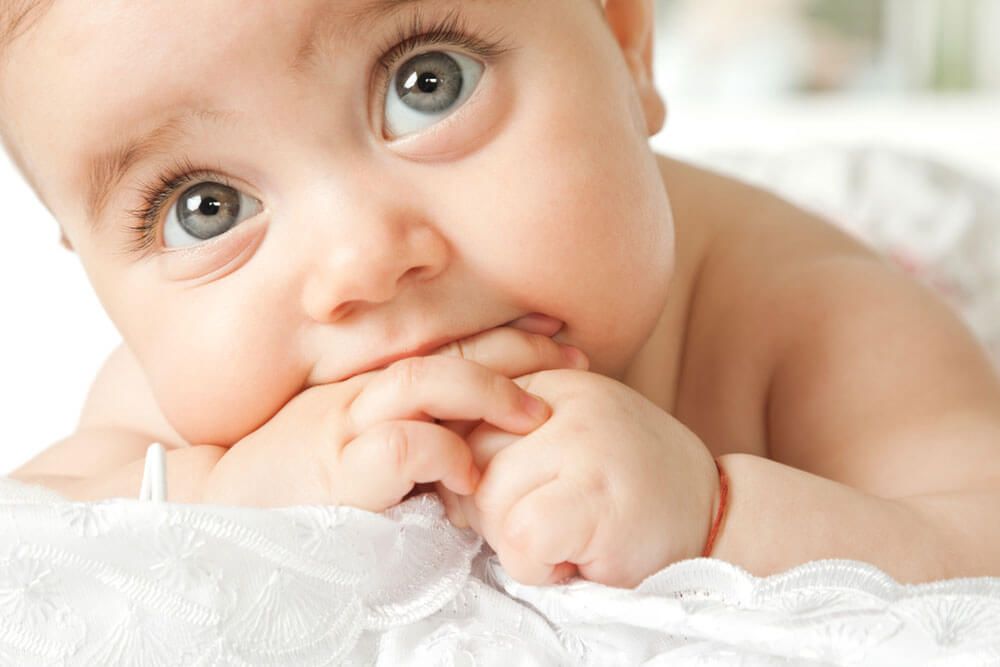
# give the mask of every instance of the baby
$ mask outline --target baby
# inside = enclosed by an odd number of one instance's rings
[[[653,152],[648,141],[665,122],[665,107],[652,81],[653,0],[178,0],[140,3],[1,0],[0,132],[17,165],[56,219],[124,342],[105,364],[85,404],[78,431],[10,475],[81,500],[137,495],[148,444],[166,445],[169,501],[271,506],[338,502],[378,512],[433,483],[455,523],[478,530],[517,580],[546,585],[574,575],[626,588],[675,561],[707,554],[764,576],[816,558],[850,558],[871,562],[904,583],[1000,572],[1000,383],[983,347],[939,298],[841,231],[763,191]]]

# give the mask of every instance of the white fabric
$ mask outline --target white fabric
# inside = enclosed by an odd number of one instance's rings
[[[630,592],[581,581],[554,588],[525,587],[509,579],[473,533],[451,527],[434,495],[418,496],[382,516],[347,508],[309,506],[273,509],[178,505],[125,499],[73,504],[39,488],[0,478],[0,663],[14,665],[241,665],[412,664],[473,665],[776,664],[963,665],[1000,664],[1000,578],[959,579],[916,586],[901,586],[873,566],[846,560],[817,561],[768,578],[757,578],[721,560],[695,559],[675,563]]]
[[[580,581],[558,588],[524,587],[510,580],[475,535],[451,528],[433,496],[419,496],[381,516],[334,506],[267,510],[169,504],[126,499],[71,504],[49,490],[0,478],[0,665],[315,665],[336,664],[551,665],[716,665],[1000,665],[1000,578],[957,579],[915,586],[900,585],[871,565],[845,560],[815,561],[768,578],[757,578],[734,566],[711,558],[674,563],[631,592]],[[1000,206],[995,192],[939,166],[890,153],[822,151],[761,157],[719,156],[708,161],[765,184],[825,214],[904,262],[955,305],[1000,361],[1000,311],[994,299],[1000,285]],[[151,480],[145,496],[156,496]]]

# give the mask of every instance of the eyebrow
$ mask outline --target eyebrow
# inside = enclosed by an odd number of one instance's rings
[[[113,192],[133,168],[158,154],[166,153],[173,144],[188,136],[191,124],[196,121],[220,123],[234,118],[238,112],[191,106],[186,106],[154,129],[121,142],[118,146],[100,153],[89,161],[86,206],[87,222],[92,231],[100,233],[102,216]],[[360,7],[353,10],[341,10],[326,15],[310,30],[289,66],[293,75],[301,77],[315,65],[315,58],[320,48],[331,36],[333,27],[341,35],[358,34],[404,8],[421,3],[426,0],[368,0]]]
[[[154,129],[121,142],[118,146],[103,152],[90,161],[88,169],[89,181],[86,200],[86,210],[88,222],[93,231],[100,232],[101,217],[114,190],[131,170],[142,162],[163,153],[190,133],[190,126],[197,121],[220,123],[235,117],[238,112],[188,106],[173,115]]]
[[[322,45],[348,38],[352,35],[362,34],[389,16],[399,12],[406,7],[422,3],[425,0],[369,0],[360,9],[339,10],[324,17],[310,33],[298,51],[289,67],[294,76],[303,77],[315,64],[315,59]]]
[[[5,60],[10,45],[26,32],[46,14],[55,0],[0,0],[0,61]]]

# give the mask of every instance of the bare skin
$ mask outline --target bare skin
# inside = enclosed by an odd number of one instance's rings
[[[97,5],[66,0],[14,49],[33,68],[7,72],[7,118],[38,184],[128,346],[115,354],[97,382],[80,427],[122,426],[139,444],[102,457],[107,466],[124,463],[152,439],[177,447],[236,447],[278,417],[301,392],[367,375],[380,360],[448,335],[475,335],[535,311],[565,324],[552,340],[579,347],[589,357],[589,370],[538,370],[512,379],[550,405],[552,415],[532,433],[510,433],[469,413],[460,420],[427,405],[423,419],[454,420],[483,476],[475,492],[447,499],[454,517],[481,532],[522,582],[549,583],[574,572],[611,585],[632,585],[671,561],[698,556],[720,501],[714,456],[731,478],[731,504],[713,554],[763,575],[815,558],[848,557],[875,563],[903,582],[999,572],[1000,532],[986,529],[1000,504],[1000,379],[970,332],[938,298],[846,235],[767,193],[651,152],[647,141],[664,123],[664,104],[651,84],[652,4],[646,0],[610,0],[601,16],[590,3],[463,3],[475,23],[503,25],[519,45],[484,76],[476,114],[459,112],[426,131],[398,139],[365,134],[369,99],[352,76],[364,68],[347,50],[303,85],[278,66],[295,53],[296,15],[307,28],[328,4],[304,0],[288,6],[190,2],[201,22],[152,4],[106,15]],[[252,110],[240,124],[202,131],[187,147],[233,163],[239,189],[264,203],[257,215],[195,251],[166,252],[141,260],[107,252],[118,231],[94,231],[85,219],[86,157],[114,123],[109,110],[148,120],[142,105],[175,88],[194,98],[213,91]],[[400,387],[375,378],[351,400],[352,419],[370,426],[393,411]],[[95,453],[67,440],[18,471],[22,478],[73,471]],[[120,41],[95,47],[78,28],[88,10],[96,21],[122,21]],[[430,363],[409,379],[412,390],[467,392]],[[125,58],[142,59],[133,85],[114,86]],[[191,89],[206,63],[227,74],[205,89]],[[110,197],[107,224],[132,200],[119,190]],[[78,51],[76,59],[46,46],[56,39]],[[350,101],[343,116],[330,113],[330,99]],[[642,546],[623,554],[619,544],[642,537]],[[273,49],[249,47],[273,39]]]

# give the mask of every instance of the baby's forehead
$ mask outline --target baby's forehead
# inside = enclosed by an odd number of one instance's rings
[[[401,0],[215,0],[171,0],[167,2],[112,0],[0,0],[1,34],[8,36],[10,61],[0,64],[0,113],[0,134],[20,144],[27,164],[41,182],[65,182],[67,188],[81,192],[88,191],[97,154],[113,151],[123,160],[133,156],[122,148],[132,136],[148,135],[184,107],[219,108],[238,99],[243,110],[277,109],[279,99],[291,99],[320,76],[346,77],[364,69],[362,60],[371,61],[369,42],[376,40],[387,49],[397,37],[409,40],[413,25],[425,32],[452,25],[469,26],[469,32],[504,43],[525,31],[524,39],[550,39],[551,33],[536,26],[541,15],[567,17],[575,11],[588,12],[603,6],[603,0]]]

